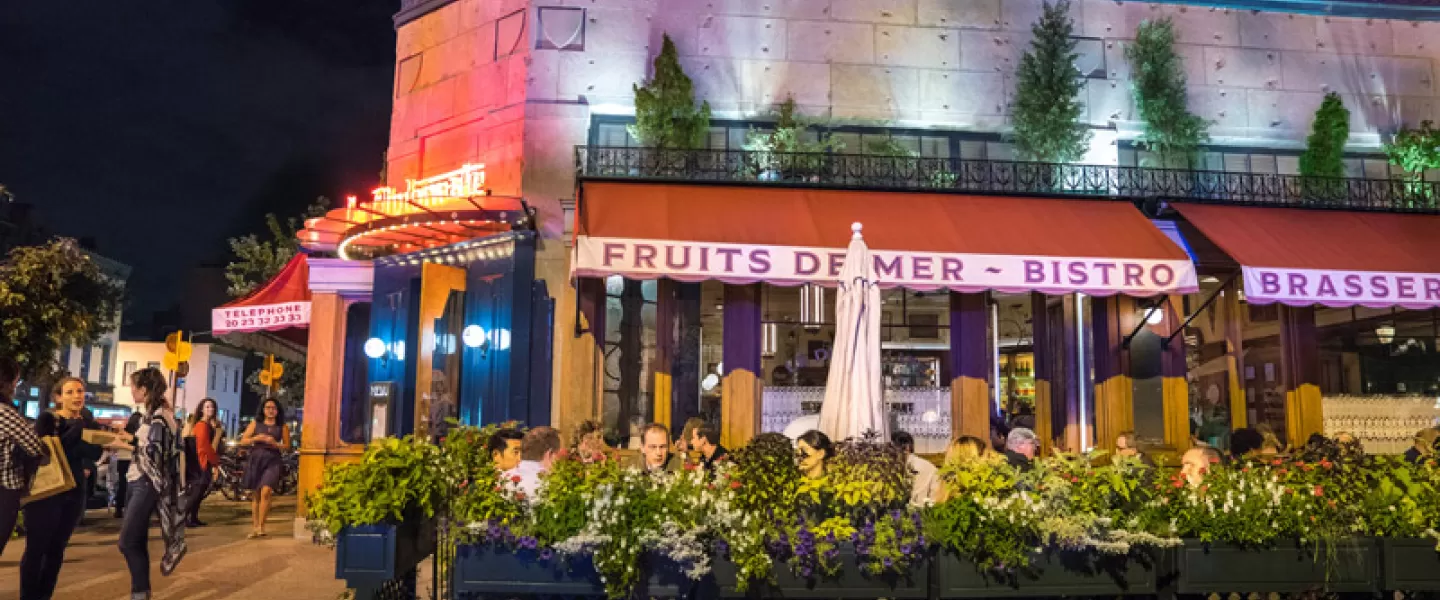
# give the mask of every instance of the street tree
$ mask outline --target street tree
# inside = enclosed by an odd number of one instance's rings
[[[123,303],[123,285],[103,273],[99,267],[71,238],[60,238],[41,245],[12,248],[0,268],[0,355],[11,356],[20,363],[26,380],[44,380],[56,375],[61,368],[57,360],[61,349],[72,345],[89,346],[116,326]]]
[[[301,217],[289,217],[282,222],[274,213],[265,215],[268,238],[263,239],[254,233],[228,240],[234,257],[226,266],[225,275],[229,285],[227,291],[232,298],[244,296],[271,279],[299,252],[299,244],[296,235],[302,227],[305,219],[323,216],[332,204],[328,198],[322,196],[309,206]]]

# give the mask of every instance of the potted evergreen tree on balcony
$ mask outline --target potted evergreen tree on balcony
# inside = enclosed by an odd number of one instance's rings
[[[642,154],[637,167],[633,165],[631,175],[638,175],[641,169],[650,175],[689,176],[688,170],[697,166],[689,158],[691,153],[667,151],[700,149],[705,145],[711,111],[707,101],[696,106],[692,82],[679,63],[676,47],[667,34],[663,38],[661,51],[654,60],[652,77],[643,85],[633,85],[636,122],[628,127],[629,134],[650,150]]]
[[[1175,35],[1172,21],[1168,18],[1143,22],[1137,27],[1135,39],[1124,51],[1132,69],[1132,88],[1136,109],[1145,126],[1138,143],[1158,156],[1160,164],[1142,165],[1173,169],[1190,169],[1201,144],[1208,140],[1208,122],[1189,111],[1187,97],[1187,82],[1182,60],[1174,48]]]
[[[844,144],[822,132],[812,131],[810,121],[800,114],[793,96],[787,96],[773,115],[774,129],[768,130],[748,130],[743,147],[747,153],[740,168],[746,177],[757,178],[762,181],[780,181],[818,183],[828,163],[828,154],[844,149]]]
[[[1350,114],[1337,93],[1329,92],[1325,97],[1316,113],[1311,134],[1307,139],[1307,148],[1299,158],[1299,168],[1302,178],[1301,193],[1303,202],[1328,203],[1344,199],[1345,188],[1343,154],[1345,144],[1349,137],[1349,120]]]
[[[1045,1],[1040,19],[1032,25],[1033,40],[1029,49],[1022,55],[1017,72],[1016,98],[1011,108],[1017,154],[1022,160],[1046,163],[1071,163],[1080,161],[1088,149],[1091,131],[1079,121],[1083,105],[1078,99],[1084,82],[1074,64],[1078,54],[1075,50],[1077,43],[1073,36],[1073,22],[1069,15],[1070,0],[1058,0],[1053,4]],[[1044,165],[1019,165],[1021,169],[1034,172],[1033,178],[1017,173],[1017,183],[1039,189],[1069,187],[1063,177],[1063,167]]]

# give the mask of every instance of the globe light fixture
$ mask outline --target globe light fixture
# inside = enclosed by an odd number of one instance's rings
[[[484,329],[477,325],[468,325],[462,331],[462,340],[465,346],[471,348],[476,348],[484,344],[485,338],[485,333]]]
[[[363,350],[366,356],[372,359],[380,359],[384,354],[386,349],[383,341],[377,337],[371,337],[364,343]]]

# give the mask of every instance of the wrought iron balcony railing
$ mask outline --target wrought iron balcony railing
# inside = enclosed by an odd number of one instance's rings
[[[1288,207],[1325,208],[1394,212],[1440,213],[1440,183],[1397,179],[1327,178],[1196,170],[940,158],[888,157],[856,154],[782,153],[735,150],[659,150],[644,148],[583,146],[576,147],[577,175],[591,179],[661,180],[674,182],[743,184],[846,189],[925,191],[1110,198],[1132,200],[1157,213],[1167,200]]]

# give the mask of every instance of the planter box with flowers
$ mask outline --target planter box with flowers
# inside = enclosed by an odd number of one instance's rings
[[[1013,569],[995,568],[987,569],[952,552],[937,553],[933,570],[937,598],[1102,596],[1154,595],[1168,577],[1173,576],[1169,551],[1158,549],[1135,550],[1125,555],[1104,554],[1093,551],[1050,549],[1032,554],[1029,565]]]
[[[1378,544],[1372,538],[1334,542],[1329,549],[1291,545],[1265,549],[1246,548],[1227,543],[1204,543],[1189,539],[1177,553],[1176,563],[1179,574],[1176,588],[1178,593],[1190,594],[1266,592],[1295,593],[1319,589],[1337,593],[1368,593],[1380,591],[1380,580]]]
[[[451,575],[451,588],[455,594],[473,593],[482,594],[532,594],[562,596],[592,596],[604,594],[604,587],[590,557],[561,557],[547,549],[521,548],[509,549],[486,543],[461,545],[457,548]]]
[[[929,597],[929,559],[917,556],[905,567],[876,574],[868,572],[854,544],[842,542],[837,544],[831,557],[840,567],[832,573],[806,572],[797,573],[782,566],[775,569],[773,582],[757,582],[751,584],[752,595],[765,598],[842,599],[865,599],[878,598],[911,599]]]

